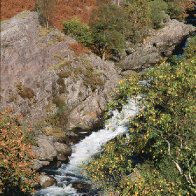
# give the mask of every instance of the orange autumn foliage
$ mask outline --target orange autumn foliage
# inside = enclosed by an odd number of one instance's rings
[[[64,28],[63,27],[62,22],[67,19],[70,19],[74,17],[77,17],[81,19],[81,21],[88,23],[88,22],[93,11],[96,5],[96,0],[56,0],[56,5],[54,8],[54,15],[50,22],[54,26],[60,29]],[[2,0],[1,3],[1,14],[0,19],[3,20],[8,19],[21,12],[25,10],[34,10],[35,8],[35,4],[36,0]]]
[[[29,130],[26,130],[26,134],[24,131],[18,120],[19,120],[19,117],[14,116],[7,111],[0,113],[0,193],[1,193],[8,189],[12,189],[14,187],[18,187],[20,190],[27,191],[31,190],[33,182],[36,180],[36,175],[32,168],[32,162],[33,156],[31,148],[31,145],[28,140],[26,136],[30,134]]]
[[[0,19],[3,20],[8,19],[21,12],[25,10],[32,10],[35,6],[35,0],[1,0],[1,10]]]
[[[78,43],[74,43],[69,45],[71,49],[75,52],[76,55],[81,55],[82,54],[89,53],[90,52],[88,48],[84,47],[82,44]]]

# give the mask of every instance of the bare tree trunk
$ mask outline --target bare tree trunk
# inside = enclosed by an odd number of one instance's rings
[[[106,61],[105,60],[105,58],[106,52],[104,51],[102,55],[102,60]]]
[[[46,27],[48,30],[49,26],[48,17],[46,20]]]

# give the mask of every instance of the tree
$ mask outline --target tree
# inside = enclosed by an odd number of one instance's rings
[[[148,35],[148,31],[151,26],[151,20],[150,16],[151,12],[148,1],[144,0],[136,0],[138,1],[132,0],[127,0],[125,5],[125,9],[128,15],[128,19],[130,23],[131,28],[129,30],[129,35],[128,39],[131,43],[135,44],[143,41],[144,38]]]
[[[159,28],[163,26],[165,19],[166,21],[167,15],[167,11],[168,7],[167,3],[162,0],[152,0],[154,1],[150,1],[149,3],[151,11],[151,15],[150,15],[152,23],[154,28]]]
[[[196,1],[192,0],[165,0],[166,3],[167,1],[168,7],[168,13],[172,19],[174,18],[180,20],[184,20],[187,16],[187,11],[192,9],[194,10],[195,3],[194,2]]]
[[[63,29],[65,33],[66,34],[72,36],[79,42],[85,45],[86,46],[90,46],[92,43],[92,39],[90,30],[88,25],[81,22],[79,21],[81,20],[75,19],[70,19],[72,20],[65,21],[64,24],[64,29]]]
[[[186,46],[187,45],[185,49],[185,56],[186,58],[190,58],[194,57],[194,56],[196,53],[196,36],[194,36],[190,38],[187,40]]]
[[[40,15],[40,19],[43,24],[45,24],[47,28],[49,27],[49,23],[51,19],[52,18],[54,13],[53,14],[54,7],[56,3],[56,0],[37,0],[36,2],[36,6]]]
[[[93,41],[95,52],[99,54],[104,60],[105,58],[106,53],[111,54],[113,50],[114,51],[121,52],[119,51],[125,47],[126,34],[129,30],[129,24],[127,18],[127,16],[122,7],[119,7],[115,5],[111,4],[105,4],[107,5],[100,6],[96,11],[92,17],[90,21],[90,26],[92,31]]]

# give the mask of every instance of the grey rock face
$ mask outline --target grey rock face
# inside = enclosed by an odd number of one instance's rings
[[[57,153],[57,160],[61,161],[65,161],[69,160],[66,158],[71,155],[72,150],[71,149],[68,145],[62,143],[56,142],[54,144],[54,148],[56,149]]]
[[[92,53],[77,55],[70,45],[77,44],[75,40],[66,36],[56,29],[45,29],[39,25],[38,16],[36,12],[24,12],[4,22],[1,26],[1,76],[0,81],[1,85],[0,94],[0,111],[7,107],[11,107],[15,112],[23,115],[31,125],[46,123],[49,128],[52,120],[58,119],[61,123],[62,129],[67,135],[71,135],[70,130],[87,130],[91,128],[99,121],[99,117],[110,97],[110,93],[120,79],[120,77],[113,63],[104,61]],[[37,145],[33,149],[36,156],[36,160],[34,160],[34,168],[39,169],[44,166],[47,166],[55,160],[60,161],[66,161],[71,152],[69,147],[55,138],[55,128],[48,134],[39,131],[43,128],[37,128]]]
[[[151,65],[158,63],[162,59],[171,55],[175,47],[188,35],[192,32],[196,31],[196,28],[190,25],[187,25],[183,23],[176,20],[170,20],[166,25],[165,27],[153,33],[155,34],[151,36],[152,37],[146,39],[142,45],[140,45],[130,52],[131,53],[120,62],[120,67],[121,67],[123,71],[130,70],[140,70],[150,66]]]
[[[45,29],[39,25],[37,12],[26,12],[18,15],[2,24],[1,29],[1,40],[2,44],[1,53],[1,109],[8,107],[12,107],[16,112],[21,113],[33,123],[39,122],[39,121],[57,113],[63,108],[65,117],[67,121],[66,129],[69,130],[75,128],[88,129],[92,127],[95,122],[99,120],[97,117],[101,114],[105,105],[110,97],[109,94],[118,82],[120,77],[113,63],[105,62],[98,57],[91,53],[87,54],[78,55],[71,49],[70,45],[76,43],[73,39],[64,35],[56,29]]]

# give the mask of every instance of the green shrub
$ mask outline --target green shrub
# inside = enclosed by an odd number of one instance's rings
[[[185,57],[188,58],[194,57],[194,56],[196,53],[196,36],[191,37],[193,38],[188,39],[187,46],[185,49]]]
[[[167,1],[168,7],[168,14],[170,15],[171,19],[185,20],[187,16],[187,11],[191,10],[195,10],[194,9],[195,4],[193,0],[165,0],[166,3]]]
[[[164,25],[163,24],[167,17],[167,13],[166,15],[167,10],[168,6],[167,8],[167,3],[162,0],[154,0],[150,2],[149,3],[151,10],[151,20],[154,28],[159,28]]]
[[[81,22],[77,19],[70,19],[72,20],[65,21],[64,24],[64,30],[65,34],[72,36],[79,42],[85,45],[85,46],[89,46],[92,42],[91,33],[88,25],[85,24]]]
[[[128,0],[124,7],[124,9],[128,15],[129,28],[127,29],[128,33],[128,41],[129,41],[134,44],[141,43],[148,34],[149,27],[150,28],[151,28],[150,9],[148,1],[144,0],[136,0],[138,1],[132,0]]]
[[[92,17],[90,22],[90,26],[92,31],[94,48],[96,53],[104,59],[107,52],[108,56],[112,53],[112,49],[114,51],[120,52],[125,46],[125,44],[126,34],[129,28],[128,20],[127,16],[122,7],[119,7],[115,5],[107,4],[98,8]]]
[[[183,60],[174,64],[163,63],[159,66],[139,75],[134,75],[120,83],[119,87],[113,97],[114,101],[109,105],[109,109],[120,108],[127,98],[145,94],[144,98],[139,103],[143,108],[137,116],[129,122],[129,138],[125,137],[120,137],[108,143],[101,154],[97,156],[86,166],[87,172],[94,182],[98,184],[105,190],[112,190],[122,195],[194,195],[196,190],[196,169],[195,165],[196,161],[196,144],[195,140],[196,136],[195,125],[195,106],[196,102],[195,91],[196,59],[195,54],[192,58]],[[139,80],[146,80],[150,83],[146,86],[138,85]]]

